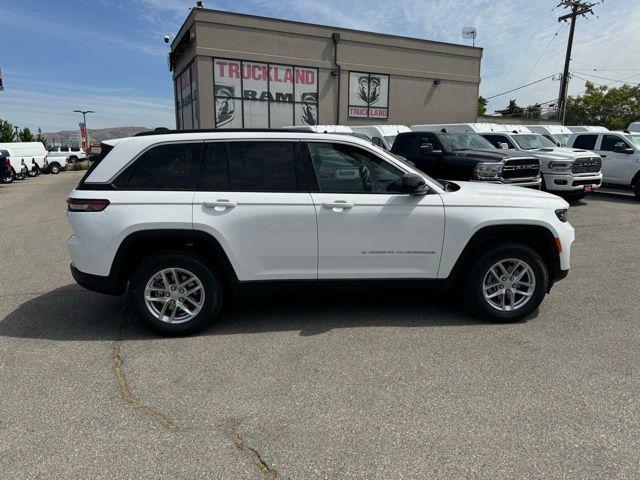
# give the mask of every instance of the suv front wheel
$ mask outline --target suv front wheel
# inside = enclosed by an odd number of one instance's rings
[[[171,335],[182,335],[194,333],[207,327],[214,321],[219,312],[222,301],[222,285],[216,273],[197,257],[180,253],[167,253],[151,257],[143,261],[136,270],[131,280],[130,303],[135,316],[153,329],[161,333]]]
[[[521,244],[503,244],[480,256],[471,262],[469,274],[465,278],[465,304],[473,315],[487,320],[503,322],[517,321],[532,313],[541,303],[546,293],[548,284],[548,273],[544,261],[533,249]]]

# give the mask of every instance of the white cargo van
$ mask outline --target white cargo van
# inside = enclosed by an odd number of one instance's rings
[[[558,146],[563,147],[567,145],[567,142],[572,133],[566,126],[560,125],[527,125],[526,127],[532,132],[541,134],[553,142]]]
[[[390,150],[392,147],[396,137],[400,133],[411,131],[409,127],[405,125],[363,125],[361,126],[351,126],[352,132],[363,134],[369,138],[373,143],[386,149]]]
[[[0,149],[7,150],[11,153],[10,161],[15,175],[18,180],[24,174],[32,177],[38,175],[46,165],[47,152],[44,146],[41,142],[11,142],[9,143],[0,143]]]
[[[610,130],[603,126],[565,126],[573,133],[602,133],[607,132]]]

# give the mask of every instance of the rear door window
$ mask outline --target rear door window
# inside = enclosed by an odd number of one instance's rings
[[[296,164],[295,159],[296,143],[280,141],[249,141],[245,142],[228,142],[228,155],[231,191],[262,192],[298,192],[298,186],[296,176]]]
[[[187,191],[195,190],[197,177],[203,146],[202,142],[196,143],[180,143],[166,144],[153,147],[145,152],[129,167],[118,177],[114,183],[118,188],[129,190]]]
[[[229,171],[228,148],[226,142],[213,142],[205,144],[205,150],[199,180],[198,191],[228,191],[230,187]]]
[[[594,150],[598,136],[597,134],[588,134],[586,135],[578,135],[574,141],[573,148],[579,148],[589,150]]]

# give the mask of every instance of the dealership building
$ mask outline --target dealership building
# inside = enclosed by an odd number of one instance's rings
[[[177,128],[276,128],[295,125],[332,124],[360,125],[473,122],[476,117],[482,48],[246,15],[193,7],[172,44],[168,63],[173,74]]]

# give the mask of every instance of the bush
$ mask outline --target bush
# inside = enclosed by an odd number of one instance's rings
[[[80,171],[87,170],[90,166],[88,162],[75,162],[77,163],[67,164],[66,169],[68,171]]]

